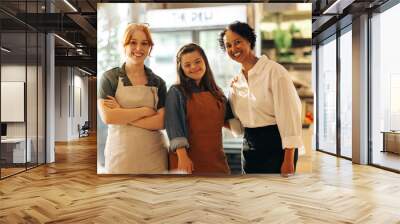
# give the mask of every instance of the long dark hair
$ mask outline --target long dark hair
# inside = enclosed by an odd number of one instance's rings
[[[199,87],[204,90],[209,91],[219,102],[224,102],[225,97],[222,90],[218,87],[216,83],[211,69],[207,58],[204,51],[199,45],[192,43],[183,46],[178,52],[176,57],[177,65],[178,83],[177,87],[181,90],[186,97],[191,98],[193,91],[191,87],[195,86],[195,81],[187,76],[185,74],[181,66],[181,60],[183,55],[196,51],[200,54],[205,63],[206,69],[205,73],[201,80],[200,79]]]

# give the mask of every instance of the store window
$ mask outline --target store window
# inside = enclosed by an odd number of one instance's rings
[[[175,84],[177,79],[176,66],[176,54],[178,49],[185,44],[192,42],[192,33],[189,31],[178,31],[180,32],[175,32],[153,33],[152,36],[155,45],[152,51],[152,55],[149,59],[151,69],[165,81],[168,90],[171,85]]]
[[[135,10],[131,7],[127,7],[127,4],[100,4],[98,9],[97,44],[97,85],[99,85],[101,78],[104,72],[115,67],[120,67],[124,60],[123,55],[122,36],[127,24],[132,20],[129,12]],[[107,125],[104,124],[101,119],[97,119],[97,149],[98,147],[97,156],[98,160],[97,168],[99,173],[101,173],[104,166],[104,150],[107,134]],[[111,13],[116,11],[120,13]],[[98,113],[96,117],[100,117]]]
[[[340,144],[340,148],[341,156],[352,158],[352,37],[351,26],[344,30],[342,35],[340,37]]]
[[[337,131],[336,122],[336,61],[336,36],[333,36],[319,46],[318,51],[318,95],[317,99],[318,103],[318,150],[336,154],[336,136]]]
[[[240,64],[233,61],[229,59],[226,53],[221,50],[219,45],[216,40],[219,38],[219,33],[223,30],[205,30],[200,32],[199,36],[200,38],[199,44],[202,46],[206,53],[211,67],[217,83],[223,90],[227,97],[229,90],[230,86],[230,81],[237,72],[240,71]]]
[[[400,52],[400,45],[397,43],[400,38],[400,33],[393,27],[397,27],[400,20],[400,6],[399,4],[381,13],[374,15],[371,19],[371,27],[372,31],[371,44],[371,95],[371,119],[372,123],[371,127],[372,145],[372,163],[376,165],[383,166],[391,169],[400,170],[400,103],[399,99],[400,91],[400,66],[398,58],[398,52]]]

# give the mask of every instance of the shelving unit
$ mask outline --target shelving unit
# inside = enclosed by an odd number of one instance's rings
[[[307,38],[296,38],[292,39],[292,48],[304,47],[311,46],[312,40],[313,39]],[[262,42],[262,47],[265,48],[274,48],[276,47],[273,39],[263,39]]]
[[[287,70],[311,70],[311,63],[304,63],[288,62],[279,62],[279,61],[277,62],[284,66]]]
[[[267,55],[270,59],[275,61],[286,68],[292,78],[294,85],[301,100],[302,106],[303,128],[307,129],[311,126],[306,120],[306,113],[313,113],[314,97],[311,83],[312,57],[312,37],[311,11],[303,10],[298,10],[295,5],[288,6],[286,5],[278,5],[274,6],[264,7],[263,16],[260,26],[261,46],[261,54]]]

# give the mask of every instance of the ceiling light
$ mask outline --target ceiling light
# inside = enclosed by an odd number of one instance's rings
[[[82,69],[78,67],[77,66],[78,70],[80,70],[82,72],[91,76],[92,74],[87,71]]]
[[[324,11],[322,14],[326,15],[329,14],[342,14],[344,9],[354,2],[356,0],[337,0],[326,9]]]
[[[53,35],[55,36],[62,41],[68,45],[74,48],[75,48],[75,45],[74,45],[65,39],[60,36],[56,34]]]
[[[72,9],[76,12],[78,12],[78,10],[69,2],[67,1],[69,0],[64,0],[65,3]]]
[[[10,53],[12,51],[6,48],[2,47],[1,46],[1,51],[3,51],[7,53]]]
[[[332,4],[331,4],[328,8],[324,10],[322,14],[330,14],[333,12],[331,11],[336,11],[337,9],[338,4],[340,1],[341,0],[337,0]]]
[[[84,53],[83,49],[79,48],[77,48],[76,51],[79,55],[84,55]]]

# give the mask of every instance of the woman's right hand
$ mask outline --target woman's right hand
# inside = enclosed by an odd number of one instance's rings
[[[187,173],[188,174],[192,174],[193,170],[194,170],[194,166],[192,161],[187,154],[186,149],[177,149],[178,161],[178,169],[179,171],[183,171]]]

